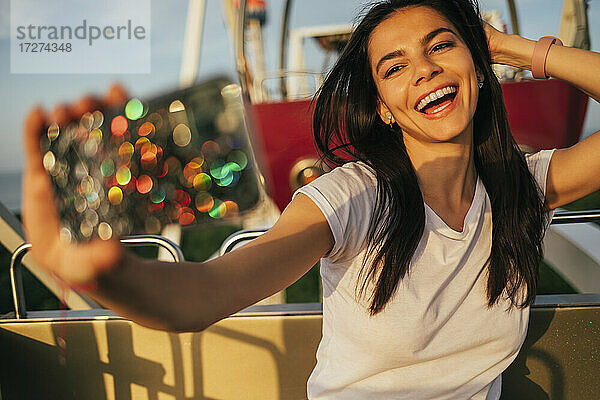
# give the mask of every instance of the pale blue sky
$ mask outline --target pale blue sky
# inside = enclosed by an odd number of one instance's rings
[[[0,0],[0,121],[0,141],[0,172],[17,171],[23,167],[20,136],[22,120],[28,109],[37,103],[50,107],[60,101],[71,101],[84,93],[102,93],[112,81],[122,81],[133,96],[147,96],[176,87],[178,83],[188,2],[184,0],[151,0],[151,30],[152,50],[151,73],[119,75],[97,74],[58,75],[54,74],[30,75],[11,74],[9,52],[10,0]],[[206,20],[199,67],[199,79],[221,74],[235,78],[233,47],[225,27],[221,0],[207,0]],[[306,26],[347,23],[352,22],[365,1],[335,0],[295,0],[292,12],[292,28]],[[521,23],[521,33],[528,38],[536,39],[543,35],[557,35],[562,4],[562,0],[519,0],[517,5]],[[283,0],[267,0],[269,24],[265,27],[264,35],[267,69],[278,69],[278,51]],[[600,19],[600,0],[591,0],[589,12],[592,38],[592,49],[600,51],[600,27],[593,24]],[[584,131],[584,136],[600,128],[600,106],[592,101]],[[504,18],[509,23],[509,18],[505,0],[480,0],[481,8],[485,10],[498,9]]]

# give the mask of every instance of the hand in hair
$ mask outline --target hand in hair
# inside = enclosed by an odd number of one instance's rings
[[[600,131],[569,148],[557,150],[552,157],[547,178],[546,199],[548,207],[552,209],[569,203],[600,189],[600,159],[597,155],[600,148]],[[545,66],[547,74],[553,78],[562,80],[578,88],[597,101],[600,101],[600,82],[597,71],[600,70],[600,53],[566,46],[552,46],[548,53]],[[531,69],[531,62],[536,42],[517,35],[509,35],[501,32],[484,22],[484,26],[493,63],[503,64],[526,69]]]
[[[506,39],[509,35],[496,29],[487,22],[483,21],[483,23],[487,38],[488,42],[488,46],[490,51],[493,63],[503,64],[502,57],[501,58],[502,53],[501,49],[504,48],[504,44]]]

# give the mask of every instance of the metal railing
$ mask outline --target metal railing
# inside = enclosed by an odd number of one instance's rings
[[[552,225],[567,224],[590,222],[600,222],[600,210],[585,210],[583,211],[559,211],[555,213],[551,222]],[[255,230],[244,230],[236,232],[225,239],[219,251],[219,255],[223,255],[232,250],[241,243],[254,239],[265,233],[269,229],[259,229]]]
[[[254,94],[256,98],[252,99],[254,104],[284,100],[292,100],[311,99],[319,88],[323,83],[323,74],[317,71],[305,70],[278,70],[262,74],[256,77],[253,87]],[[276,80],[279,84],[282,80],[287,87],[285,97],[277,98],[266,84]],[[308,85],[307,78],[312,78],[312,84]],[[281,96],[280,88],[275,89]]]
[[[219,253],[219,257],[229,252],[241,243],[252,240],[260,236],[265,233],[269,229],[265,228],[264,229],[246,230],[239,231],[234,233],[225,239],[220,248]]]
[[[28,243],[24,243],[15,250],[12,255],[9,274],[10,274],[11,286],[16,318],[21,319],[26,318],[26,310],[23,292],[21,262],[24,256],[32,246]],[[172,257],[175,262],[179,262],[184,260],[183,254],[178,246],[170,240],[159,236],[150,235],[122,237],[121,242],[124,246],[154,245],[164,248]],[[562,211],[556,212],[550,224],[568,224],[590,222],[600,222],[600,210],[587,210],[585,211]],[[229,236],[223,243],[219,251],[219,255],[221,256],[231,251],[237,246],[243,243],[254,239],[265,233],[269,229],[265,229],[247,230],[239,231]],[[593,300],[597,300],[597,295],[594,295]]]
[[[595,222],[600,222],[600,210],[585,210],[581,211],[560,211],[556,212],[550,224],[570,224],[574,223]]]
[[[33,246],[29,243],[23,243],[15,249],[11,257],[9,272],[11,284],[11,288],[16,319],[22,319],[26,317],[26,308],[25,299],[22,281],[22,259]],[[183,254],[180,248],[172,241],[163,237],[155,235],[137,235],[135,236],[127,236],[120,239],[120,241],[124,246],[129,247],[151,245],[163,248],[170,254],[174,262],[180,262],[184,260]]]

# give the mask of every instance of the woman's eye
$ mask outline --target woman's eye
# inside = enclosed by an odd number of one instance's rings
[[[403,67],[399,65],[398,66],[394,66],[387,70],[384,76],[385,79],[394,73],[398,71]]]
[[[436,45],[432,48],[432,52],[436,52],[444,49],[449,48],[454,46],[454,43],[450,42],[445,42]]]

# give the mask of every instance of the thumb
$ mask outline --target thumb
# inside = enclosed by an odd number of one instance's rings
[[[30,111],[25,120],[23,134],[23,142],[26,159],[26,167],[36,169],[43,169],[42,158],[41,154],[40,141],[43,129],[47,119],[42,108],[38,105]]]

